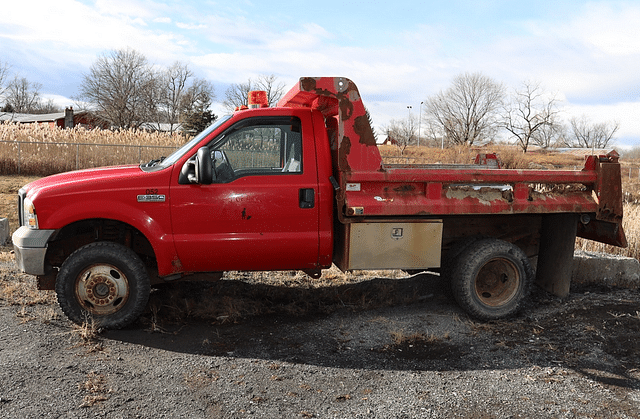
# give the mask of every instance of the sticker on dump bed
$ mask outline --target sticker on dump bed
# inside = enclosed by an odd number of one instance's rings
[[[361,189],[361,184],[359,183],[347,183],[346,186],[346,191],[360,191]]]

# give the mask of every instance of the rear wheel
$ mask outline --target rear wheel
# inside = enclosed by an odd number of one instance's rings
[[[507,317],[516,313],[529,293],[533,277],[533,271],[527,257],[521,249],[510,243],[495,239],[481,239],[470,244],[457,257],[451,268],[451,282],[454,296],[460,306],[472,316],[482,320],[493,320]]]
[[[135,321],[142,313],[147,303],[150,291],[149,278],[145,267],[141,260],[131,249],[119,244],[110,242],[96,242],[83,246],[70,255],[61,266],[56,281],[56,292],[60,306],[69,319],[78,324],[82,324],[89,317],[100,327],[115,329],[123,327]]]

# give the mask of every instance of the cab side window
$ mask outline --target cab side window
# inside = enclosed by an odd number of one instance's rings
[[[231,128],[218,139],[214,140],[210,146],[212,150],[212,157],[216,182],[227,182],[242,176],[261,175],[288,174],[302,173],[303,169],[302,154],[302,138],[299,119],[290,117],[284,118],[255,118],[244,121]]]

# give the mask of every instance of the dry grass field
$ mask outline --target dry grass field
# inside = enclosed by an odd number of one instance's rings
[[[178,134],[173,135],[135,130],[108,131],[99,129],[89,130],[79,127],[70,130],[54,129],[34,124],[21,125],[0,123],[0,175],[11,175],[15,174],[41,176],[73,170],[94,167],[124,164],[136,164],[149,161],[162,155],[166,156],[185,142],[187,138]]]

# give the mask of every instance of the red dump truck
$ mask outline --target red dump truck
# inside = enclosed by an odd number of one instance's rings
[[[360,95],[353,81],[341,77],[303,78],[272,108],[258,91],[249,106],[219,120],[169,156],[145,164],[76,171],[43,178],[24,186],[19,192],[20,227],[13,235],[16,261],[22,271],[37,276],[39,289],[55,289],[61,308],[72,321],[80,323],[90,316],[103,327],[118,328],[135,321],[145,308],[152,285],[186,279],[220,279],[224,271],[302,270],[315,279],[334,262],[341,270],[396,269],[412,271],[440,269],[442,279],[450,280],[456,301],[472,316],[485,320],[502,318],[517,312],[534,281],[548,291],[561,296],[568,294],[575,235],[619,246],[627,246],[622,226],[622,201],[620,167],[617,154],[587,157],[581,171],[537,170],[508,170],[485,165],[384,165]]]

